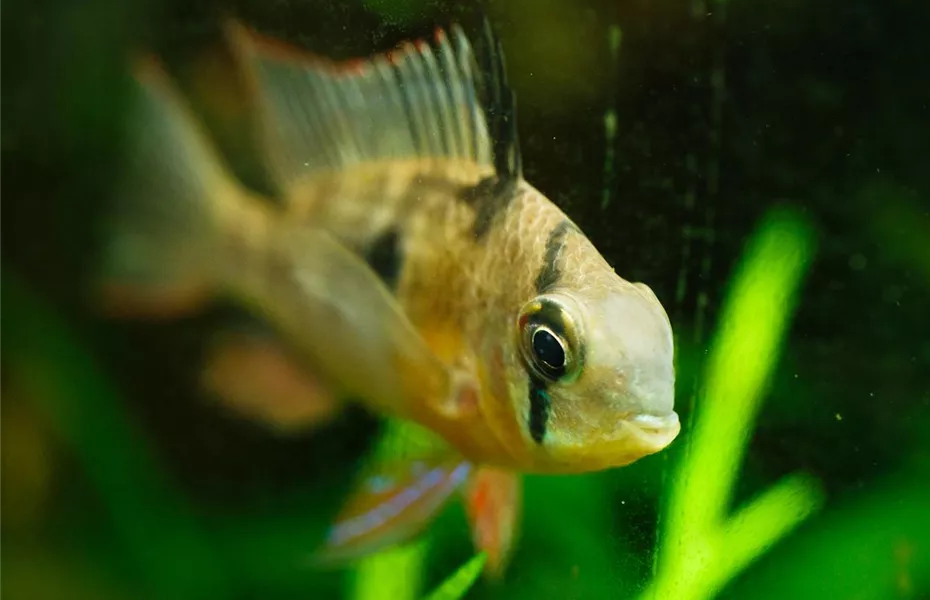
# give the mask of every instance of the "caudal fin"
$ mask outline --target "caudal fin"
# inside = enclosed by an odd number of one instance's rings
[[[124,170],[116,191],[115,204],[106,225],[99,293],[106,312],[115,315],[169,316],[195,309],[210,296],[216,284],[216,253],[220,236],[218,216],[224,203],[235,202],[242,194],[221,163],[205,132],[163,69],[154,58],[141,58],[134,63],[135,86],[129,118]]]

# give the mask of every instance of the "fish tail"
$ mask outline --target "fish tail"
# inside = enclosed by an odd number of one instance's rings
[[[216,258],[222,239],[224,216],[237,213],[234,209],[245,197],[242,189],[227,172],[205,133],[167,74],[154,58],[146,57],[135,61],[133,72],[136,84],[128,127],[129,135],[125,152],[125,168],[116,191],[116,205],[107,224],[103,260],[97,291],[107,313],[118,316],[172,316],[194,311],[208,301],[218,286],[220,275]]]

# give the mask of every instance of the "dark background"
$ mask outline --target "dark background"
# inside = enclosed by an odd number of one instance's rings
[[[569,213],[626,279],[647,282],[667,307],[679,340],[679,410],[687,424],[695,385],[729,276],[759,218],[776,205],[798,208],[815,226],[818,246],[781,359],[752,438],[737,493],[737,504],[790,472],[806,471],[823,482],[828,514],[904,473],[915,481],[930,475],[930,60],[930,9],[922,2],[863,0],[734,2],[501,0],[485,7],[503,42],[517,104],[526,177]],[[197,597],[204,590],[226,589],[229,597],[307,597],[307,590],[336,595],[342,587],[338,574],[318,576],[299,567],[301,548],[310,548],[343,497],[355,466],[370,448],[380,423],[356,411],[319,436],[284,441],[199,399],[195,385],[206,333],[239,314],[222,305],[196,317],[158,324],[105,322],[88,309],[86,282],[97,256],[98,226],[120,165],[121,126],[128,87],[124,58],[129,47],[155,47],[183,78],[186,61],[216,41],[218,17],[235,15],[260,31],[336,58],[365,55],[455,21],[477,22],[476,3],[436,1],[124,2],[105,0],[25,2],[6,2],[2,33],[3,433],[3,591],[24,598],[130,596]],[[601,597],[603,590],[634,592],[649,579],[655,540],[656,495],[666,459],[655,457],[620,472],[576,481],[533,478],[528,485],[524,541],[514,562],[512,588],[545,597]],[[438,582],[470,555],[462,525],[451,517],[428,562],[427,581]],[[778,547],[726,588],[727,597],[752,596],[777,564]],[[245,182],[261,189],[261,174],[250,168],[248,144],[232,137],[220,141]],[[584,570],[586,552],[598,553],[607,524],[619,559],[602,574]],[[124,511],[149,523],[126,533],[118,503],[149,502]],[[592,539],[568,550],[559,530],[587,531]],[[611,25],[622,29],[620,55],[612,58],[607,42]],[[616,111],[617,139],[605,140],[606,111]],[[572,523],[565,511],[601,513],[592,523]],[[146,551],[166,570],[146,572]],[[213,541],[185,543],[190,528]],[[920,595],[913,586],[894,587],[903,598]],[[113,497],[120,483],[139,494]],[[475,597],[496,592],[479,584]]]

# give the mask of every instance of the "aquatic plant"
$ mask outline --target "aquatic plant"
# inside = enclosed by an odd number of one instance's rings
[[[810,225],[796,213],[780,209],[766,216],[748,243],[741,264],[733,278],[710,349],[704,379],[697,399],[695,424],[682,441],[687,446],[669,478],[671,483],[656,577],[641,598],[679,598],[685,600],[711,597],[732,577],[820,506],[822,499],[817,483],[803,474],[786,477],[728,518],[727,514],[735,481],[770,375],[775,368],[796,301],[797,292],[811,258],[814,242]]]

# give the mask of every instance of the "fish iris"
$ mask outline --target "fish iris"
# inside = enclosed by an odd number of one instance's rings
[[[566,357],[565,350],[561,342],[551,333],[547,329],[540,328],[535,331],[532,338],[533,351],[537,359],[540,367],[546,375],[556,379],[565,373]]]

